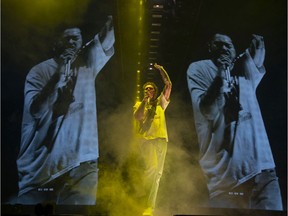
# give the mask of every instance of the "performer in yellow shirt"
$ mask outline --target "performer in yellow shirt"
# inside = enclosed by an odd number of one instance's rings
[[[165,111],[170,101],[170,97],[172,86],[172,84],[168,75],[163,66],[154,63],[154,67],[158,69],[165,85],[160,95],[157,98],[158,89],[155,83],[151,82],[147,82],[143,85],[144,97],[142,101],[138,102],[134,105],[134,117],[137,122],[137,134],[139,134],[141,155],[142,155],[145,164],[144,177],[144,186],[147,199],[146,209],[143,214],[151,216],[153,215],[160,179],[162,175],[167,148],[168,137],[165,116]]]

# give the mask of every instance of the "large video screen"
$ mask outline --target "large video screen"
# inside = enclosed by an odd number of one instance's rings
[[[287,215],[287,1],[266,0],[235,1],[223,0],[105,0],[1,0],[1,210],[3,214],[80,214],[117,216],[166,215]]]

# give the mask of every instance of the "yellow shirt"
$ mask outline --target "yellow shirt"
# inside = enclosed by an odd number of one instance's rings
[[[163,94],[161,92],[161,94],[157,99],[155,114],[151,123],[151,125],[144,133],[140,133],[141,125],[142,124],[144,120],[142,121],[137,121],[136,123],[136,127],[138,135],[145,139],[150,139],[163,138],[167,140],[165,141],[168,141],[168,137],[166,124],[165,115],[165,111],[170,101],[167,101]],[[152,106],[146,103],[144,111],[145,115],[146,116],[148,109]],[[140,106],[141,102],[137,102],[134,106],[134,112]]]

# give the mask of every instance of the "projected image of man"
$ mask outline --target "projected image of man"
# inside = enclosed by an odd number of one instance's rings
[[[27,204],[33,204],[50,201],[62,205],[94,205],[96,201],[96,195],[98,176],[97,160],[99,156],[96,105],[95,78],[114,53],[114,33],[112,19],[110,15],[101,31],[95,35],[93,39],[87,43],[83,45],[82,32],[78,27],[69,27],[62,29],[54,47],[54,57],[38,64],[31,69],[26,78],[24,94],[25,98],[23,115],[21,145],[17,162],[19,177],[19,192],[18,203]]]
[[[258,102],[256,96],[256,89],[266,71],[264,66],[265,46],[263,37],[259,35],[253,35],[250,47],[243,53],[236,58],[236,50],[230,37],[224,34],[218,33],[212,37],[209,46],[210,58],[191,63],[187,72],[188,86],[192,101],[195,122],[200,148],[200,165],[206,177],[210,198],[210,207],[263,209],[274,210],[282,210],[282,203],[278,180],[275,171],[275,165]]]

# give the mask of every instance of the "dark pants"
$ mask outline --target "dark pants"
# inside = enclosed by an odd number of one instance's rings
[[[82,163],[77,167],[64,174],[52,181],[44,185],[42,185],[18,197],[17,203],[24,204],[35,204],[39,203],[48,202],[54,203],[60,205],[96,205],[96,197],[98,178],[98,173],[97,162],[86,162]]]
[[[265,170],[260,173],[253,178],[230,191],[224,193],[210,199],[210,206],[220,208],[242,208],[251,209],[274,210],[283,210],[282,201],[278,179],[275,170],[271,169],[272,170]]]

